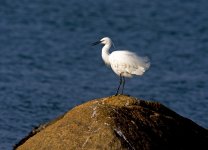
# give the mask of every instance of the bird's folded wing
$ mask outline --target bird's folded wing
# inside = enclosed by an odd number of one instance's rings
[[[130,74],[141,75],[150,67],[150,63],[148,58],[146,57],[142,57],[138,56],[134,53],[127,51],[114,51],[114,52],[110,54],[109,60],[111,64],[112,69],[117,71],[121,73],[122,72],[126,72]]]

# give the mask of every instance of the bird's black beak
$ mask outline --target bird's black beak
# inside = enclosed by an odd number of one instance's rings
[[[97,42],[92,43],[92,47],[93,46],[97,45],[101,43],[101,41],[97,41]]]

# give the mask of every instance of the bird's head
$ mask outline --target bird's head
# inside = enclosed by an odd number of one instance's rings
[[[109,37],[105,37],[103,38],[99,41],[92,43],[93,46],[99,44],[104,44],[102,45],[111,44],[112,43],[110,38]]]

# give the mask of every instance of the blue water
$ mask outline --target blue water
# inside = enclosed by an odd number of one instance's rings
[[[105,36],[108,36],[112,38],[117,49],[128,49],[142,56],[148,56],[151,60],[151,68],[143,77],[128,79],[126,85],[125,93],[139,98],[157,101],[167,106],[183,116],[189,118],[203,127],[208,128],[208,76],[208,15],[208,0],[177,0],[169,1],[159,0],[155,1],[147,0],[116,1],[108,0],[101,1],[89,0],[82,1],[78,0],[17,0],[19,1],[10,0],[0,1],[0,140],[0,149],[4,150],[9,149],[29,132],[33,127],[50,120],[62,114],[71,108],[82,103],[92,99],[109,96],[114,94],[118,84],[118,77],[108,68],[104,64],[101,58],[101,46],[91,47],[91,43],[96,41]]]

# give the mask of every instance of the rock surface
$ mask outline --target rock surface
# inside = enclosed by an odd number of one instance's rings
[[[190,120],[179,115],[166,107],[160,103],[140,100],[128,96],[121,95],[98,99],[87,102],[74,108],[58,118],[33,130],[30,134],[16,145],[14,149],[23,150],[67,150],[88,149],[92,150],[95,149],[118,150],[124,149],[141,150],[173,150],[202,149],[208,149],[208,130],[201,127]]]

